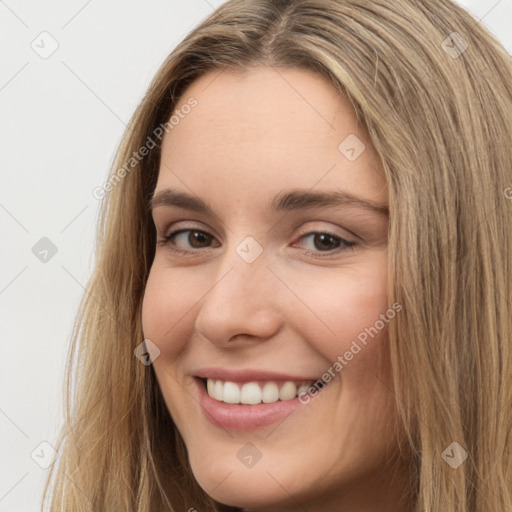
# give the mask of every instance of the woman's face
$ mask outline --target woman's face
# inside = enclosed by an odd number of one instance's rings
[[[385,356],[388,324],[399,310],[387,305],[387,193],[385,177],[376,153],[349,104],[319,75],[300,69],[256,67],[242,73],[213,71],[194,82],[183,94],[173,126],[164,138],[160,170],[152,207],[158,242],[144,297],[142,317],[144,334],[161,352],[152,364],[167,406],[187,446],[192,471],[203,490],[222,503],[254,509],[296,510],[297,502],[311,511],[344,505],[353,510],[397,510],[385,464],[396,451],[393,435],[394,404],[386,356],[382,367],[377,364],[379,355]],[[192,97],[198,102],[193,108],[182,108]]]

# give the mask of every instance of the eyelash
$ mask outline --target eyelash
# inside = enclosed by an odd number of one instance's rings
[[[303,251],[307,256],[325,257],[340,253],[349,250],[353,250],[357,244],[327,231],[311,231],[300,236],[300,239],[317,234],[321,234],[330,236],[334,238],[337,243],[345,244],[345,247],[339,248],[340,247],[327,251],[308,251],[310,250]],[[206,232],[198,229],[180,229],[174,231],[163,237],[163,239],[156,243],[161,246],[174,245],[171,250],[174,252],[181,254],[188,254],[195,253],[201,250],[200,248],[193,250],[180,249],[171,242],[176,235],[183,233],[190,232],[202,233],[208,236],[213,236]]]

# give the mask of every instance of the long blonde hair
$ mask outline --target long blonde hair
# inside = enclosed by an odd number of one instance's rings
[[[51,511],[238,510],[217,504],[198,486],[190,470],[185,447],[164,404],[152,367],[143,365],[133,354],[143,338],[140,319],[141,303],[154,252],[155,232],[147,206],[157,179],[161,145],[122,174],[120,170],[170,116],[187,85],[207,71],[261,65],[295,67],[317,71],[350,100],[382,160],[388,183],[390,217],[388,250],[389,302],[403,304],[403,311],[389,324],[390,356],[397,410],[406,450],[412,453],[409,495],[415,500],[415,512],[501,512],[512,509],[512,198],[512,68],[510,55],[482,25],[451,0],[229,0],[194,29],[173,51],[161,67],[132,118],[118,150],[111,173],[112,181],[102,205],[98,228],[96,264],[76,320],[66,373],[65,422],[58,444],[59,462],[54,464],[46,482],[44,501],[52,487]],[[448,463],[455,450],[468,458],[457,467]]]

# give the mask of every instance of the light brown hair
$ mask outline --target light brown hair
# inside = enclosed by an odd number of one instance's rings
[[[512,509],[512,229],[512,67],[509,53],[481,24],[451,0],[230,0],[214,12],[185,38],[164,62],[132,118],[118,150],[112,170],[112,176],[140,149],[158,126],[167,121],[187,86],[206,71],[244,68],[254,65],[297,67],[317,71],[351,102],[382,160],[388,183],[390,220],[388,246],[389,304],[402,303],[403,310],[389,325],[390,355],[399,422],[406,442],[399,446],[412,454],[409,493],[416,503],[415,512],[501,512]],[[216,503],[197,486],[189,467],[183,443],[164,404],[152,367],[143,365],[133,354],[143,338],[140,317],[142,299],[155,248],[155,231],[147,206],[157,180],[160,152],[157,146],[112,187],[102,204],[97,240],[97,260],[75,324],[66,377],[66,417],[58,447],[60,459],[48,477],[45,497],[55,474],[51,511],[127,510],[131,511],[188,510],[231,510]],[[455,441],[468,453],[467,461],[453,469],[441,454]]]

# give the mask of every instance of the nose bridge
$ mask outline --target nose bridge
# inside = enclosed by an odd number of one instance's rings
[[[218,284],[220,294],[227,294],[226,299],[234,299],[238,296],[245,299],[246,304],[251,302],[251,294],[254,298],[255,302],[261,299],[256,295],[267,287],[271,280],[272,274],[267,267],[268,262],[268,252],[264,250],[263,243],[259,243],[253,236],[246,236],[240,241],[229,242],[226,251],[222,257],[218,269],[216,282],[222,279]]]
[[[247,237],[227,250],[222,256],[210,290],[203,299],[196,320],[196,328],[208,339],[217,344],[222,344],[237,335],[249,335],[263,338],[270,337],[279,327],[279,307],[275,290],[275,277],[267,266],[268,259],[263,247],[252,237]]]

